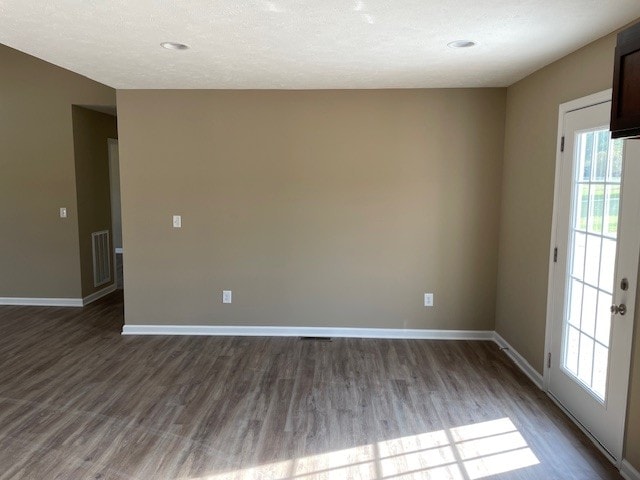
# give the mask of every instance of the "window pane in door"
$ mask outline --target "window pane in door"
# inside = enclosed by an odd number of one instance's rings
[[[590,285],[597,286],[599,277],[600,259],[601,237],[593,235],[587,235],[587,245],[585,267],[585,272],[584,281]]]
[[[606,387],[608,360],[608,348],[607,348],[597,343],[595,344],[594,359],[593,382],[592,387],[594,392],[599,398],[604,398]]]
[[[580,328],[581,317],[582,309],[582,303],[583,283],[577,280],[573,280],[570,287],[571,288],[570,297],[570,309],[568,317],[569,323],[575,327]]]
[[[586,248],[586,235],[582,233],[576,232],[574,236],[573,253],[573,269],[572,273],[575,279],[584,280],[584,264]]]
[[[603,239],[602,244],[602,250],[600,262],[600,273],[599,286],[602,290],[613,293],[613,288],[615,268],[616,252],[616,241],[609,239]]]
[[[604,219],[604,235],[615,238],[617,234],[617,224],[619,211],[620,195],[620,185],[607,185],[606,188],[605,202]]]
[[[584,334],[580,334],[580,340],[578,366],[578,378],[585,384],[591,386],[592,376],[591,378],[593,363],[593,356],[594,340]]]
[[[587,223],[589,204],[589,184],[578,184],[578,193],[576,205],[576,230],[587,231]]]
[[[578,181],[589,182],[591,178],[591,167],[593,155],[594,139],[594,132],[589,132],[584,135],[581,147],[584,150],[579,157],[578,177]]]
[[[623,143],[618,140],[614,140],[611,150],[611,158],[609,162],[609,168],[607,182],[612,183],[621,183],[622,171]]]
[[[594,336],[595,332],[596,313],[598,290],[585,284],[584,289],[582,311],[581,325],[580,327],[581,331],[592,337]]]
[[[575,328],[569,326],[568,329],[567,342],[565,360],[565,367],[575,376],[577,376],[579,348],[579,331]]]
[[[596,141],[597,145],[596,149],[595,168],[592,168],[592,181],[601,182],[605,180],[607,170],[609,154],[609,141],[610,135],[608,131],[602,130],[597,132],[597,136]]]
[[[604,185],[592,184],[590,190],[589,204],[590,208],[588,220],[588,228],[589,232],[600,234],[602,232],[605,197],[605,189]]]

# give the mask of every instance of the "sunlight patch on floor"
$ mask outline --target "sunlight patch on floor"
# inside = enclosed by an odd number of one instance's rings
[[[539,461],[511,420],[506,418],[393,439],[347,449],[282,461],[239,470],[195,478],[188,480],[286,480],[337,479],[380,480],[391,479],[474,480],[539,464]]]

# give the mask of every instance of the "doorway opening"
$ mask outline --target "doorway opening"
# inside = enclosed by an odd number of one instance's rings
[[[86,305],[116,290],[118,279],[118,263],[115,254],[116,241],[122,251],[120,219],[119,174],[117,148],[117,120],[115,108],[72,105],[72,111],[77,209],[82,304]]]

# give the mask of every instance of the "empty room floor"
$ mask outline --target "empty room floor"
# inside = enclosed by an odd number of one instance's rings
[[[283,338],[190,337],[167,336],[149,337],[121,336],[123,301],[120,291],[85,308],[0,307],[0,479],[169,479],[173,480],[370,479],[605,479],[622,478],[581,432],[509,360],[493,342],[353,339],[335,339],[331,342]]]

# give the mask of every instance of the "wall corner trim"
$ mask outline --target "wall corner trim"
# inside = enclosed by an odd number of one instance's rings
[[[64,307],[83,307],[83,299],[79,298],[45,298],[23,297],[0,297],[0,305],[11,306],[41,306]]]
[[[497,332],[493,332],[493,340],[510,359],[526,374],[539,389],[544,390],[543,376],[516,350]]]
[[[640,480],[640,472],[636,469],[624,458],[621,463],[620,472],[623,477],[627,480]]]
[[[493,340],[494,332],[478,330],[448,330],[414,329],[362,328],[322,327],[287,327],[265,326],[222,326],[200,325],[128,325],[124,324],[122,335],[188,335],[221,336],[280,336],[291,337],[302,336],[325,337],[360,338],[415,339],[466,340]]]
[[[118,288],[115,282],[114,283],[106,287],[87,296],[82,299],[82,305],[80,306],[85,306],[113,292]]]

